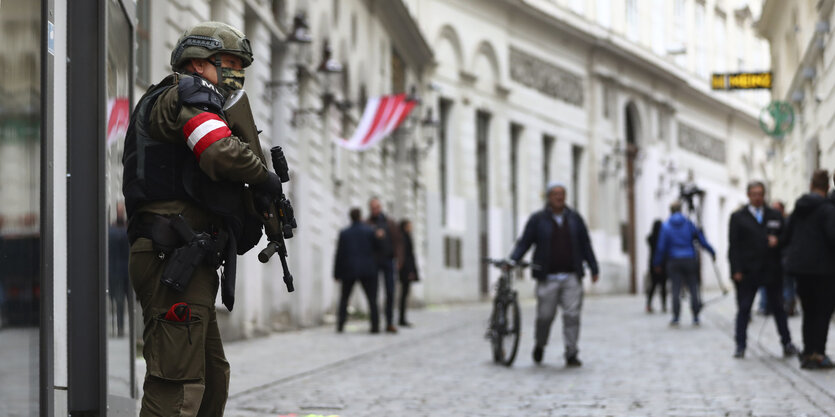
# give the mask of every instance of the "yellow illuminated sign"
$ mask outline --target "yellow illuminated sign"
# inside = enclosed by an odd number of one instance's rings
[[[759,72],[757,73],[718,73],[712,74],[711,81],[711,85],[712,89],[717,90],[750,89],[770,89],[772,85],[772,72]]]

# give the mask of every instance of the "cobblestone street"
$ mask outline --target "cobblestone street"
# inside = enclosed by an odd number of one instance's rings
[[[559,315],[541,367],[531,360],[533,303],[523,305],[523,335],[517,360],[511,369],[494,365],[491,361],[488,342],[483,337],[489,310],[486,304],[417,311],[411,316],[416,326],[394,335],[368,335],[366,322],[352,321],[345,334],[337,334],[329,327],[273,335],[266,338],[227,344],[227,354],[232,366],[232,385],[226,415],[239,417],[296,415],[353,416],[786,416],[835,416],[835,371],[800,371],[797,359],[783,359],[772,319],[756,316],[749,328],[749,348],[744,360],[733,360],[732,322],[735,305],[731,294],[706,307],[701,327],[691,326],[689,312],[683,312],[681,328],[669,328],[667,315],[643,313],[643,297],[586,297],[580,343],[582,368],[564,368]],[[790,318],[793,339],[800,346],[800,317]]]

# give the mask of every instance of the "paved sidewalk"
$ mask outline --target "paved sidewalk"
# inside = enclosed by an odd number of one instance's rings
[[[559,316],[542,366],[531,361],[533,306],[529,301],[523,308],[523,337],[516,362],[511,369],[491,364],[488,343],[483,337],[490,305],[484,304],[428,309],[411,314],[416,327],[393,335],[368,335],[366,322],[351,322],[343,335],[327,327],[278,334],[259,339],[227,344],[226,351],[232,366],[231,392],[226,415],[239,417],[297,415],[380,416],[718,416],[835,416],[835,371],[800,371],[797,359],[782,359],[773,321],[756,315],[749,329],[749,349],[744,360],[733,360],[732,321],[735,308],[732,293],[707,307],[700,327],[691,326],[685,311],[681,328],[669,328],[667,315],[643,313],[643,297],[588,297],[585,302],[580,347],[584,366],[575,370],[563,367]],[[800,318],[790,319],[794,339],[800,345]]]

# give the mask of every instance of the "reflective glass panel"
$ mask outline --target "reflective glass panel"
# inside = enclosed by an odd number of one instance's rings
[[[135,398],[136,386],[133,372],[134,352],[133,322],[134,296],[128,276],[128,257],[129,245],[127,235],[124,201],[121,190],[122,180],[122,156],[131,107],[130,103],[131,77],[132,27],[124,12],[120,0],[110,0],[107,7],[106,90],[107,95],[106,112],[106,146],[108,225],[108,246],[107,319],[107,337],[108,401],[110,413],[120,415],[136,406],[130,399]]]
[[[30,416],[39,414],[39,379],[40,273],[40,213],[41,55],[41,15],[40,2],[25,0],[3,0],[0,4],[0,31],[4,44],[0,51],[0,416]]]

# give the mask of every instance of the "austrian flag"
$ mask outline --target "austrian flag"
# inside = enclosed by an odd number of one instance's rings
[[[216,114],[209,112],[203,112],[193,117],[187,122],[183,128],[183,133],[186,138],[189,147],[193,152],[198,160],[205,149],[217,141],[232,135],[231,131],[226,123]]]
[[[337,143],[346,148],[354,150],[365,150],[371,147],[395,131],[413,109],[418,102],[407,99],[405,94],[398,94],[378,97],[369,99],[366,105],[362,116],[354,134],[350,139],[337,139]]]

